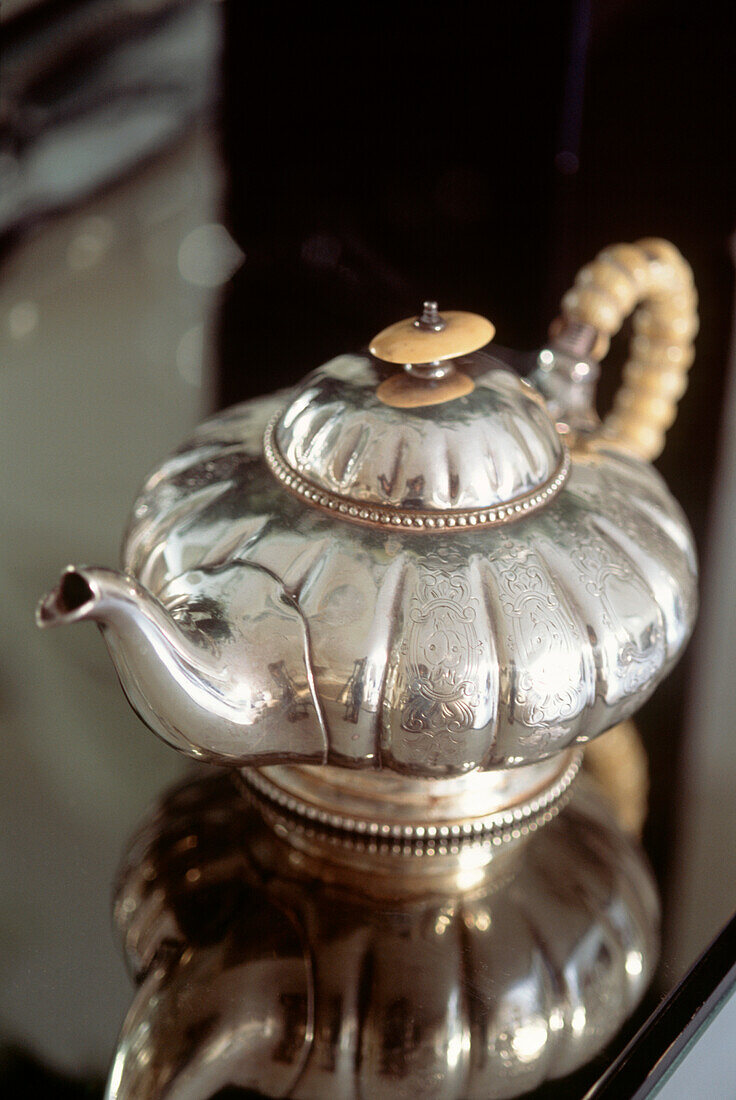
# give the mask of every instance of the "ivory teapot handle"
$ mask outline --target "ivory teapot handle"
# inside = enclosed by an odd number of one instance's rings
[[[553,324],[550,334],[555,335],[568,322],[588,324],[599,332],[592,357],[603,360],[612,338],[629,315],[633,313],[629,355],[623,370],[622,383],[597,435],[608,444],[617,445],[645,460],[654,460],[663,450],[666,431],[675,420],[677,405],[687,386],[687,374],[694,357],[694,339],[698,330],[697,297],[691,269],[675,246],[663,239],[645,238],[632,245],[620,244],[608,247],[578,273],[574,284],[561,301],[561,315]]]

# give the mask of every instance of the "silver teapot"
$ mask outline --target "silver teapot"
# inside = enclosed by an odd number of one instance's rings
[[[291,390],[238,405],[204,423],[190,440],[148,478],[134,506],[123,548],[123,571],[70,567],[38,610],[40,626],[89,620],[99,623],[128,699],[146,724],[174,747],[196,758],[227,766],[326,765],[431,778],[533,764],[598,735],[636,710],[673,666],[692,631],[696,607],[696,567],[691,535],[680,509],[647,459],[660,447],[692,356],[695,296],[690,270],[671,244],[646,241],[608,249],[581,273],[531,377],[521,378],[490,345],[494,326],[479,316],[425,306],[423,314],[379,333],[367,353],[339,355]],[[632,355],[613,413],[599,425],[592,400],[602,346],[636,303]]]

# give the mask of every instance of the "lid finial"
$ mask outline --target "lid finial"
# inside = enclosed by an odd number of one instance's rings
[[[431,300],[423,302],[423,312],[413,323],[414,327],[423,331],[442,332],[446,327],[447,323],[440,315],[438,311],[438,302]]]
[[[446,311],[440,316],[436,301],[428,300],[423,303],[423,312],[417,317],[407,318],[384,329],[370,343],[370,354],[384,362],[403,366],[442,362],[470,354],[486,345],[494,337],[495,329],[491,322],[477,314],[461,311]]]

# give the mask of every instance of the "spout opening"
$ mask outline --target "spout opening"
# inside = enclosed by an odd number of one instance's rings
[[[75,621],[86,616],[87,609],[95,602],[96,596],[91,584],[83,574],[70,567],[63,575],[57,587],[39,603],[36,613],[37,626],[44,627]]]
[[[94,599],[94,594],[89,583],[82,575],[75,571],[70,571],[64,575],[58,588],[57,605],[59,611],[63,614],[70,614],[80,609],[87,603]]]

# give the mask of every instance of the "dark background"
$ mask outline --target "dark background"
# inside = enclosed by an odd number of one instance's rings
[[[333,354],[363,344],[384,325],[415,311],[424,298],[490,315],[502,346],[532,349],[542,342],[559,300],[579,267],[609,243],[659,235],[673,240],[692,264],[702,301],[697,361],[677,425],[658,466],[684,506],[702,555],[715,466],[734,294],[730,239],[735,227],[736,149],[734,142],[734,17],[715,3],[651,0],[433,5],[347,5],[340,11],[225,0],[222,92],[216,120],[227,171],[226,223],[248,258],[224,292],[219,337],[219,406],[292,382]],[[636,718],[651,756],[651,811],[644,842],[661,884],[666,884],[688,668],[687,656]],[[0,1064],[6,1096],[22,1095],[36,1081],[43,1096],[97,1096],[100,1083],[61,1082],[20,1053],[6,1052]],[[78,5],[53,1],[15,20],[5,33],[16,40],[38,33]],[[624,349],[615,347],[602,375],[601,407],[610,401]]]

